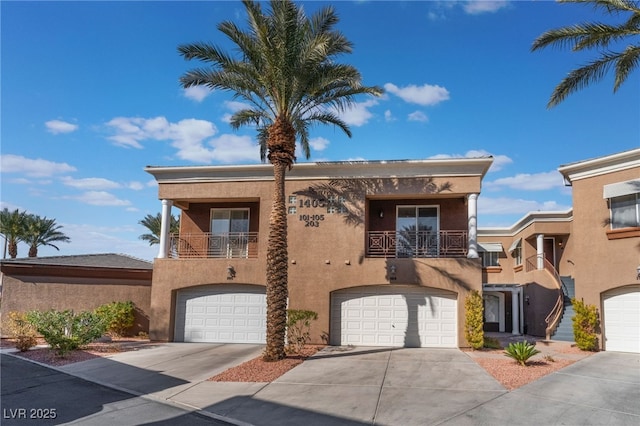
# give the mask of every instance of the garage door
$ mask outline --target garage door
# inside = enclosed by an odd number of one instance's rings
[[[632,286],[620,288],[605,294],[603,302],[604,320],[605,350],[609,351],[630,352],[640,353],[640,286]]]
[[[454,293],[421,287],[377,286],[341,290],[333,293],[331,301],[331,344],[336,345],[389,346],[396,347],[457,347],[457,299]]]
[[[215,285],[179,291],[177,295],[175,340],[187,342],[240,343],[253,343],[264,344],[266,340],[266,299],[264,287],[243,285]]]

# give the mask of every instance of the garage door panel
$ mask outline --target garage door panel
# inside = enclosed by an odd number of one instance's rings
[[[452,347],[457,347],[457,303],[455,294],[439,290],[422,287],[386,287],[341,290],[332,294],[331,311],[331,343],[335,345],[351,344],[356,345],[391,346]]]
[[[196,342],[231,343],[264,343],[266,339],[266,299],[264,287],[241,285],[216,285],[195,289],[182,290],[177,295],[175,341]]]
[[[631,286],[617,289],[606,293],[603,297],[605,350],[610,351],[631,352],[640,353],[640,286]]]

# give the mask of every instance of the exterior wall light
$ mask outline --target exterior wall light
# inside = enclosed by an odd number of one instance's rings
[[[230,264],[227,268],[227,280],[232,280],[235,278],[236,274],[236,272],[233,266],[231,265]]]
[[[380,209],[378,215],[379,213],[379,217],[382,218],[384,217],[384,210],[382,209]]]
[[[388,272],[389,280],[396,280],[397,276],[396,278],[397,267],[395,264],[391,264],[388,269]]]

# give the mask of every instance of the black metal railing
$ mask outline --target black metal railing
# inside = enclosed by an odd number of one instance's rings
[[[468,248],[468,231],[447,230],[438,232],[426,231],[367,231],[367,257],[396,258],[427,258],[466,257]]]
[[[258,241],[258,232],[241,232],[239,233],[202,233],[172,234],[170,237],[170,258],[256,258],[258,249],[257,245]]]

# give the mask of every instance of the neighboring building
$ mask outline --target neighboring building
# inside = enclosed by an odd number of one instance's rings
[[[1,320],[3,324],[8,318],[9,311],[24,312],[35,310],[66,310],[83,311],[92,310],[103,304],[119,301],[133,301],[137,309],[135,323],[131,333],[147,332],[149,325],[149,314],[153,263],[118,254],[92,254],[88,255],[58,256],[10,259],[0,260],[0,270],[2,274],[2,298],[0,304]]]
[[[600,345],[603,350],[640,353],[640,148],[620,153],[560,166],[559,171],[573,191],[573,208],[565,212],[531,212],[510,228],[480,228],[478,232],[479,247],[483,261],[483,295],[485,302],[485,330],[511,332],[515,334],[525,333],[557,340],[573,340],[572,323],[573,309],[569,299],[574,297],[598,308],[601,320]]]
[[[464,300],[472,290],[482,291],[483,273],[477,249],[477,200],[483,178],[493,161],[491,157],[408,161],[298,163],[287,175],[289,308],[306,309],[319,313],[311,328],[312,343],[384,346],[449,347],[467,346],[464,336]],[[273,190],[272,165],[234,166],[162,167],[145,168],[158,181],[163,217],[160,253],[154,264],[150,319],[150,337],[155,340],[203,342],[265,342],[265,288],[267,243]],[[180,235],[167,234],[172,205],[181,210]]]

